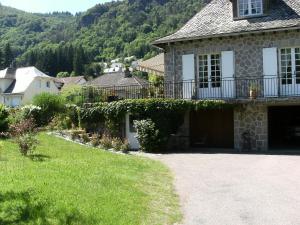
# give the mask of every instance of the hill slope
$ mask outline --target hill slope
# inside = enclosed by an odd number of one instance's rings
[[[126,0],[122,1],[112,2],[97,5],[86,12],[73,16],[69,13],[37,14],[28,13],[0,5],[0,48],[6,43],[10,43],[13,49],[15,56],[18,56],[18,63],[24,65],[37,65],[41,70],[48,71],[53,75],[60,71],[66,71],[70,72],[74,70],[78,73],[84,73],[86,67],[78,68],[74,68],[78,63],[89,65],[93,62],[98,61],[103,61],[117,57],[122,57],[134,55],[140,58],[144,57],[148,58],[156,54],[157,50],[150,45],[151,41],[157,38],[173,32],[181,26],[197,12],[200,10],[203,4],[201,0]],[[68,55],[62,54],[69,51]],[[63,58],[64,62],[60,59]]]

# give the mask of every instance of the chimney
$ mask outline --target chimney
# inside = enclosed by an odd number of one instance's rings
[[[126,67],[125,72],[125,78],[129,78],[133,76],[132,75],[128,67]]]

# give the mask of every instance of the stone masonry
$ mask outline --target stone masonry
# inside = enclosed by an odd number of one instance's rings
[[[206,39],[172,43],[165,49],[165,80],[178,82],[182,81],[182,55],[187,54],[195,54],[195,80],[198,80],[197,62],[198,55],[203,54],[221,53],[223,51],[234,51],[235,59],[235,78],[254,78],[263,77],[263,48],[269,48],[274,47],[279,48],[300,46],[300,31],[291,31],[281,32],[264,33],[243,35],[228,37]],[[256,104],[252,103],[244,104],[238,103],[234,111],[234,126],[235,148],[239,150],[260,151],[264,151],[268,149],[268,108],[267,104],[263,103]],[[249,90],[242,88],[248,95]]]
[[[235,149],[242,151],[264,151],[268,150],[268,107],[263,104],[247,104],[245,105],[240,105],[235,108],[234,113],[234,139]]]
[[[263,48],[277,47],[278,48],[300,46],[300,32],[294,31],[287,32],[279,32],[258,34],[238,36],[230,37],[216,38],[175,43],[166,48],[165,59],[165,79],[172,82],[175,75],[175,81],[182,81],[182,55],[187,54],[195,54],[195,56],[202,54],[220,53],[223,51],[234,51],[235,57],[235,77],[240,78],[262,77],[263,73]],[[197,71],[197,67],[195,64],[195,71]],[[197,79],[196,75],[195,79]]]

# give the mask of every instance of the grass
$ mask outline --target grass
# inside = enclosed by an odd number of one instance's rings
[[[179,211],[178,199],[173,189],[172,178],[168,169],[158,162],[134,156],[118,155],[68,142],[41,132],[39,136],[40,144],[31,158],[21,156],[16,145],[9,140],[4,142],[4,147],[0,156],[0,225],[15,224],[65,225],[69,224],[88,225],[147,225],[172,224],[181,219],[181,215]]]

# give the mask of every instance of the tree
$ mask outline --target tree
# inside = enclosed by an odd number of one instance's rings
[[[56,77],[59,78],[71,77],[69,76],[71,75],[67,72],[59,72]]]
[[[73,69],[75,73],[75,75],[77,75],[78,76],[83,74],[84,72],[85,57],[83,48],[81,47],[83,46],[80,46],[76,48],[74,57],[73,62]]]
[[[9,67],[13,61],[14,59],[13,53],[12,52],[11,47],[9,43],[7,43],[4,48],[4,61],[3,66],[5,67]]]
[[[3,56],[1,48],[0,51],[0,69],[3,69]]]

